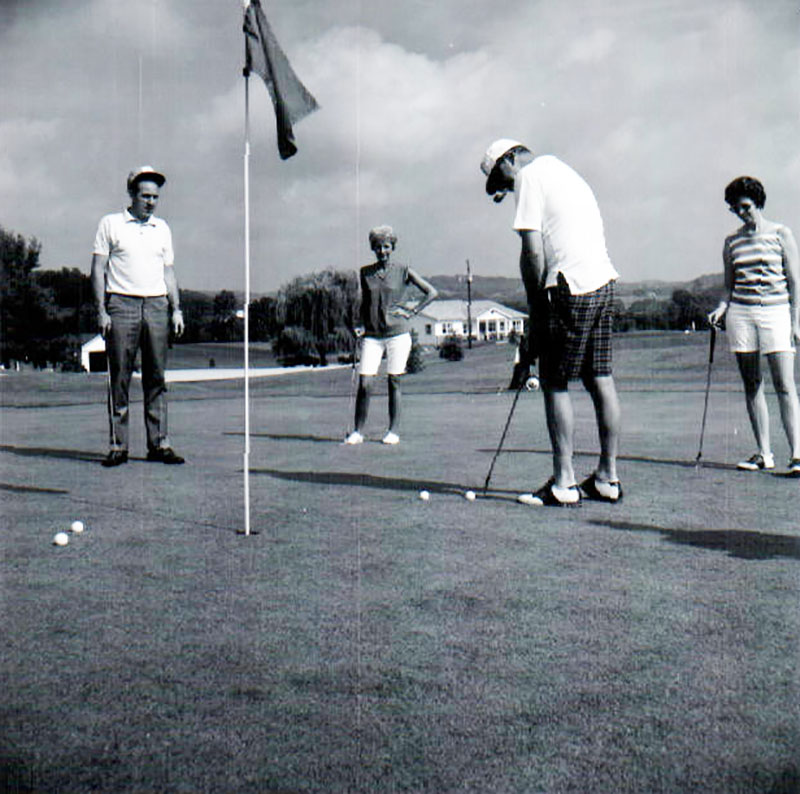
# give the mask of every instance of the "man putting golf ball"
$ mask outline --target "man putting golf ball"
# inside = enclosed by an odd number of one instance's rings
[[[553,451],[553,476],[538,490],[518,496],[520,502],[532,505],[578,506],[582,497],[617,503],[623,496],[616,469],[620,419],[620,408],[611,369],[611,337],[615,280],[619,277],[608,256],[600,211],[591,188],[578,173],[553,155],[536,155],[521,142],[504,138],[491,143],[480,165],[486,180],[486,192],[497,202],[513,192],[517,204],[513,226],[521,241],[520,269],[529,307],[531,346],[538,351],[547,422]],[[575,423],[568,382],[581,379],[593,400],[601,445],[599,460],[595,470],[578,486],[573,466],[574,432]]]

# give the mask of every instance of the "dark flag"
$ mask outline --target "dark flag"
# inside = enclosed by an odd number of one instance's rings
[[[317,102],[300,81],[296,75],[275,37],[258,0],[245,0],[244,32],[245,36],[245,64],[244,73],[246,77],[253,71],[262,77],[271,96],[276,115],[279,156],[285,161],[297,152],[292,126],[318,108]]]

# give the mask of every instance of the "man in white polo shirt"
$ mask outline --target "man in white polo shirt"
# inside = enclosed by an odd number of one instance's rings
[[[602,218],[593,191],[580,175],[553,155],[535,156],[525,145],[510,139],[500,139],[491,144],[480,166],[487,178],[486,191],[496,202],[512,191],[517,202],[513,228],[521,238],[520,268],[529,303],[531,345],[538,354],[548,429],[553,450],[553,477],[537,491],[520,495],[519,501],[532,505],[579,505],[583,496],[606,502],[619,502],[623,495],[616,468],[620,418],[620,408],[611,369],[611,338],[615,279],[619,277],[607,254]],[[574,414],[567,384],[580,378],[593,399],[600,440],[600,457],[595,471],[578,486],[573,465]]]
[[[147,442],[147,460],[169,464],[181,464],[185,460],[172,450],[167,431],[167,406],[165,372],[170,322],[176,335],[183,333],[184,324],[179,304],[179,291],[174,269],[174,257],[170,230],[165,221],[153,215],[166,178],[150,166],[143,166],[128,176],[127,188],[131,203],[123,212],[106,215],[100,221],[94,244],[91,273],[92,286],[97,307],[99,328],[106,341],[110,375],[108,402],[110,433],[110,450],[102,465],[113,468],[128,461],[129,388],[137,352],[141,351],[142,381]]]

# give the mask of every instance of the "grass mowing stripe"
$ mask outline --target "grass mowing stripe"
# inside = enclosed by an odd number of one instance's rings
[[[45,495],[69,496],[69,501],[79,504],[89,505],[93,507],[99,507],[119,512],[145,516],[149,518],[165,518],[160,511],[114,505],[99,501],[70,495],[70,491],[63,489],[16,485],[7,483],[0,483],[0,490],[22,493],[31,493]],[[180,523],[233,532],[239,529],[194,519],[188,519],[174,516],[170,516],[168,520],[175,523]]]
[[[15,485],[8,483],[0,483],[0,490],[2,490],[19,493],[28,493],[45,494],[62,495],[69,494],[68,490],[53,488],[47,488],[32,486]]]

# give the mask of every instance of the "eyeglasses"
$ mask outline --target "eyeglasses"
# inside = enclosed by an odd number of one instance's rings
[[[756,208],[756,206],[754,202],[750,200],[742,200],[733,205],[729,206],[729,211],[735,214],[740,215],[744,212],[748,212]]]

